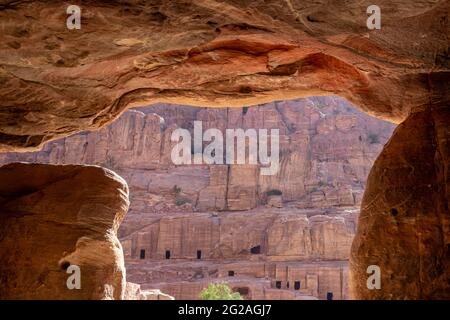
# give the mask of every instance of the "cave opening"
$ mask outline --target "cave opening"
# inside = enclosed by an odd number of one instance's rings
[[[261,247],[262,246],[258,245],[253,247],[250,249],[251,254],[260,254],[261,252]]]
[[[250,298],[250,288],[248,287],[237,287],[233,288],[234,293],[235,292],[238,292],[243,298],[248,299]]]
[[[158,252],[161,245],[164,253],[156,260],[169,260],[161,273],[173,277],[174,283],[181,280],[186,269],[186,259],[194,258],[201,261],[212,277],[247,277],[258,279],[267,271],[269,281],[267,287],[273,286],[277,272],[304,272],[307,268],[303,261],[317,254],[325,268],[334,268],[334,272],[346,272],[351,241],[356,230],[358,213],[367,175],[382,145],[390,136],[393,126],[371,118],[354,108],[345,100],[335,97],[311,97],[306,99],[287,100],[243,108],[205,108],[167,104],[158,104],[130,109],[110,125],[96,132],[87,132],[51,142],[41,151],[36,153],[0,155],[0,162],[22,161],[82,165],[91,164],[103,166],[116,172],[128,182],[131,206],[118,234],[124,250],[126,265],[133,265],[126,275],[133,279],[141,279],[141,272],[153,272],[155,265],[133,261],[153,258],[152,252]],[[261,163],[252,164],[248,160],[250,145],[245,146],[245,161],[241,164],[226,164],[224,154],[222,164],[195,163],[195,157],[208,148],[211,144],[195,145],[195,139],[187,151],[193,160],[191,164],[174,164],[171,158],[174,145],[170,135],[177,129],[185,129],[195,136],[194,121],[203,121],[203,138],[208,129],[220,129],[226,138],[226,128],[236,129],[236,123],[244,130],[280,130],[279,143],[280,171],[270,176],[261,175]],[[321,240],[320,222],[330,226],[341,247],[323,253],[316,250],[317,246],[311,242]],[[229,270],[223,274],[214,263],[223,264],[232,261],[249,263],[249,270],[242,274]],[[301,281],[287,282],[276,280],[274,288],[300,290]],[[203,248],[215,248],[210,254],[216,261],[205,260]],[[326,281],[325,290],[341,285]],[[285,236],[276,230],[281,226],[287,227]],[[269,263],[263,260],[272,255],[276,261]],[[219,153],[212,149],[209,156],[216,158]],[[173,248],[177,251],[177,260],[173,258]],[[318,234],[317,238],[307,238],[313,233]],[[234,145],[236,158],[240,150]],[[299,169],[309,167],[308,173]],[[216,237],[222,229],[224,236]],[[319,278],[321,274],[313,272]]]
[[[66,270],[68,269],[71,264],[69,261],[63,261],[60,266],[61,266],[61,269]]]

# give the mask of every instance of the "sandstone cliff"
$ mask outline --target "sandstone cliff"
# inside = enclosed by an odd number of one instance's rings
[[[323,97],[271,103],[250,108],[210,109],[160,105],[128,111],[115,123],[96,132],[78,134],[46,145],[40,153],[0,154],[0,162],[24,161],[59,164],[98,164],[114,170],[128,181],[131,191],[131,203],[130,214],[159,213],[172,211],[248,210],[267,202],[267,191],[280,189],[283,201],[297,201],[300,208],[314,208],[336,206],[352,206],[359,205],[367,176],[373,162],[393,130],[392,124],[374,120],[362,113],[354,110],[351,105],[342,99],[331,97]],[[280,169],[275,176],[263,176],[259,174],[260,166],[248,165],[206,165],[174,166],[170,157],[174,143],[169,140],[174,128],[186,128],[192,131],[193,120],[202,120],[204,129],[211,128],[253,128],[280,129]]]

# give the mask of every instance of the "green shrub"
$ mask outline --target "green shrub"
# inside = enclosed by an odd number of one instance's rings
[[[242,296],[237,292],[233,292],[229,286],[225,283],[215,283],[217,284],[211,283],[213,284],[209,284],[207,288],[205,288],[201,291],[199,296],[201,300],[243,300]]]
[[[187,198],[179,196],[177,196],[175,200],[175,204],[178,206],[179,206],[183,205],[187,203],[191,203],[191,200]]]
[[[379,143],[379,136],[377,134],[371,133],[368,136],[368,140],[370,144],[374,144]]]
[[[272,189],[266,192],[267,196],[280,195],[282,195],[282,191],[281,191],[278,189]]]
[[[176,185],[173,187],[173,192],[178,195],[179,194],[181,193],[182,189]]]

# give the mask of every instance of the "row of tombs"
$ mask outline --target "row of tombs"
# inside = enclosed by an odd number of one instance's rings
[[[235,291],[240,292],[244,299],[269,300],[277,299],[290,300],[333,299],[348,299],[348,261],[340,261],[292,262],[275,261],[215,260],[214,261],[192,262],[181,261],[166,263],[162,262],[156,264],[142,263],[138,261],[127,261],[127,278],[133,282],[141,282],[142,288],[156,288],[178,299],[185,299],[194,300],[199,298],[199,293],[211,283],[226,282]],[[157,282],[152,282],[152,277],[157,278]]]
[[[127,268],[127,277],[129,281],[140,283],[143,288],[156,288],[178,299],[198,299],[202,289],[212,282],[226,282],[246,299],[348,299],[347,285],[348,259],[351,243],[355,233],[357,216],[357,209],[343,208],[333,214],[326,215],[311,211],[299,213],[280,209],[266,208],[257,212],[237,212],[174,214],[170,216],[148,218],[138,224],[129,223],[121,229],[119,235],[124,251]]]

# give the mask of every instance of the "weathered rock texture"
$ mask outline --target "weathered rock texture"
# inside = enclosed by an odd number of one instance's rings
[[[125,223],[121,229],[121,240],[123,244],[126,257],[138,259],[143,249],[147,258],[159,260],[164,258],[166,250],[170,250],[172,259],[196,259],[198,249],[202,252],[202,259],[228,259],[232,258],[249,259],[252,253],[252,248],[259,248],[257,253],[285,260],[347,260],[349,255],[351,242],[355,231],[357,211],[348,209],[333,212],[328,215],[321,215],[319,210],[297,210],[290,208],[283,210],[269,210],[261,208],[246,212],[213,214],[205,213],[177,214],[169,214],[162,217],[145,217]],[[307,214],[313,215],[308,219]]]
[[[333,293],[333,299],[348,299],[347,288],[347,282],[348,267],[346,261],[292,262],[283,262],[245,261],[226,260],[205,262],[183,261],[157,262],[153,260],[141,261],[136,260],[128,262],[127,269],[131,271],[131,278],[142,280],[148,277],[158,277],[161,282],[149,282],[153,286],[179,299],[197,299],[201,290],[214,282],[226,282],[233,290],[241,293],[245,299],[254,300],[289,300],[326,299],[328,292]],[[229,276],[229,272],[234,272],[234,276]]]
[[[357,211],[343,210],[327,216],[319,214],[320,210],[303,212],[292,208],[284,211],[272,211],[259,208],[251,211],[225,212],[218,214],[205,213],[173,214],[161,218],[153,217],[125,224],[121,230],[121,238],[127,263],[128,280],[140,283],[146,288],[158,288],[178,299],[198,299],[200,291],[210,283],[217,281],[226,281],[233,289],[245,287],[252,292],[244,295],[248,299],[301,299],[307,296],[325,299],[328,292],[333,292],[335,299],[347,299],[347,263],[351,242],[354,236]],[[169,250],[171,260],[165,260]],[[295,288],[295,282],[299,282],[301,287]],[[273,295],[276,290],[282,290],[278,295]],[[275,284],[280,281],[280,289]],[[139,227],[138,222],[146,227]],[[313,215],[308,219],[307,214]]]
[[[201,211],[248,210],[267,202],[267,191],[276,190],[282,191],[282,200],[291,202],[300,208],[323,208],[335,206],[352,206],[359,205],[368,173],[374,161],[393,130],[393,125],[382,121],[378,121],[356,110],[345,100],[334,97],[322,97],[271,103],[248,108],[211,109],[162,104],[128,111],[114,123],[100,131],[80,134],[47,144],[40,153],[0,153],[0,163],[19,161],[61,164],[95,164],[110,168],[125,178],[131,188],[131,200],[130,215],[182,211]],[[202,121],[203,129],[218,128],[225,134],[225,128],[280,129],[280,171],[274,176],[261,176],[259,165],[195,165],[175,166],[170,157],[175,143],[170,140],[173,129],[185,128],[191,131],[195,120]]]
[[[26,164],[16,163],[0,167],[0,299],[123,299],[125,290],[125,271],[122,247],[116,235],[117,229],[128,208],[128,188],[124,180],[109,170],[92,166],[61,166],[38,164]],[[81,289],[68,289],[66,282],[70,275],[66,271],[70,264],[80,266],[81,276]]]
[[[179,299],[197,299],[201,289],[212,282],[225,280],[248,299],[287,299],[326,298],[329,291],[335,299],[347,299],[347,262],[357,223],[358,207],[370,167],[393,130],[393,125],[373,119],[354,109],[345,100],[334,97],[315,98],[277,102],[249,108],[210,109],[160,104],[126,112],[115,122],[99,131],[80,134],[47,144],[41,152],[29,153],[9,153],[0,155],[0,162],[20,161],[81,164],[90,163],[107,166],[126,178],[130,186],[131,208],[119,232],[125,255],[128,281],[138,283],[145,289],[157,288]],[[223,132],[228,128],[276,128],[280,130],[280,172],[272,177],[261,176],[259,165],[192,165],[174,166],[170,158],[174,143],[170,142],[171,133],[177,128],[186,128],[191,131],[195,120],[203,121],[203,129],[218,128]],[[142,293],[136,285],[129,284],[126,296],[138,299],[157,296]],[[267,196],[267,191],[274,191],[282,194]],[[170,260],[164,261],[169,250]],[[228,276],[229,271],[235,272],[233,277]]]
[[[362,206],[358,233],[353,244],[351,266],[353,271],[351,279],[353,296],[362,299],[450,299],[450,202],[450,110],[440,108],[413,114],[397,128],[393,136],[375,163],[369,178]],[[378,265],[381,270],[381,290],[368,290],[366,285],[367,275],[366,270],[369,265]]]
[[[449,75],[448,43],[449,25],[448,21],[449,5],[448,0],[381,0],[377,2],[382,11],[382,29],[371,31],[366,28],[366,8],[374,2],[355,0],[331,3],[325,0],[221,1],[210,0],[192,1],[146,1],[126,0],[115,3],[108,1],[91,1],[79,2],[82,11],[81,30],[69,30],[66,26],[67,1],[23,1],[1,0],[0,5],[1,34],[0,39],[0,144],[2,150],[39,147],[43,142],[82,130],[95,129],[113,120],[128,106],[144,105],[153,102],[170,102],[209,106],[239,106],[303,96],[336,94],[346,98],[365,111],[377,116],[399,122],[405,119],[409,113],[428,104],[430,95],[444,96],[443,88],[436,92],[436,86]]]
[[[173,300],[175,299],[171,296],[163,293],[161,291],[157,289],[147,290],[142,290],[139,284],[138,284],[127,282],[126,284],[126,288],[124,298],[124,300]]]

